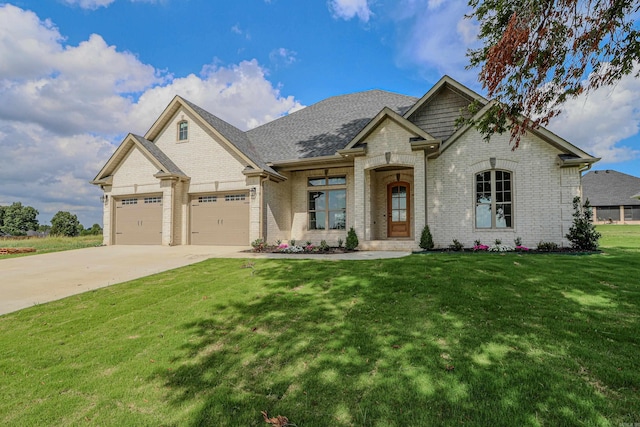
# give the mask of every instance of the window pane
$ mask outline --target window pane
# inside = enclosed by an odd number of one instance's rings
[[[309,212],[309,230],[324,230],[326,226],[326,212]]]
[[[329,228],[334,230],[337,229],[345,229],[346,227],[346,213],[344,212],[330,212],[329,215]]]
[[[406,210],[400,210],[399,213],[399,221],[406,221],[407,219],[407,214]]]
[[[346,209],[346,190],[332,190],[328,191],[329,197],[329,210],[337,210]]]
[[[309,178],[308,181],[308,186],[322,186],[326,185],[326,179],[324,178]]]
[[[392,220],[393,222],[397,222],[400,221],[400,214],[398,210],[393,210],[392,213]]]
[[[476,228],[491,228],[491,206],[487,204],[478,204],[476,207]]]
[[[505,228],[510,227],[510,205],[500,204],[496,204],[496,228]]]
[[[324,210],[326,205],[325,192],[309,192],[309,210],[311,211],[320,210]]]
[[[346,177],[342,176],[343,177],[329,177],[328,180],[328,184],[331,185],[346,185]]]

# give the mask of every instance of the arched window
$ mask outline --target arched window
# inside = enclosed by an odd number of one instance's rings
[[[512,172],[501,170],[488,170],[480,172],[475,175],[475,220],[476,228],[483,229],[494,229],[513,228],[512,176]]]
[[[178,122],[178,141],[187,141],[188,139],[188,122],[185,120]]]

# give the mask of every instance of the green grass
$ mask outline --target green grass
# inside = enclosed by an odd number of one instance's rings
[[[120,285],[113,286],[0,317],[0,424],[13,426],[72,425],[131,426],[264,426],[260,411],[284,415],[299,427],[318,426],[617,426],[640,422],[640,284],[640,226],[629,233],[598,227],[606,235],[602,242],[618,242],[597,255],[436,253],[399,259],[352,262],[323,262],[303,260],[212,260]]]
[[[14,257],[25,256],[76,249],[98,246],[102,243],[102,236],[58,237],[51,236],[43,238],[34,238],[15,240],[17,239],[0,239],[0,248],[21,248],[26,247],[35,248],[37,252],[32,252],[23,254],[5,255],[0,255],[0,260]]]

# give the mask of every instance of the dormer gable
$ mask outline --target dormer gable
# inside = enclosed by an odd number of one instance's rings
[[[456,121],[467,111],[467,107],[476,100],[483,106],[488,102],[485,98],[457,82],[448,76],[444,76],[408,111],[403,116],[435,138],[445,141],[456,131]]]

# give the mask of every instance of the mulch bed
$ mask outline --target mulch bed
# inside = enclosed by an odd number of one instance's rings
[[[0,248],[0,255],[5,255],[20,254],[25,253],[36,252],[36,248],[23,247],[25,248]]]

